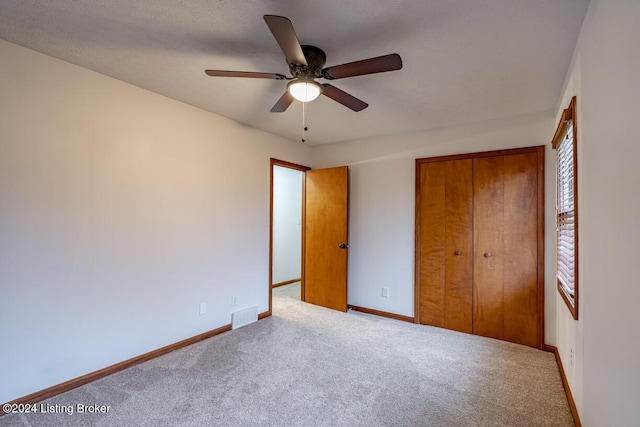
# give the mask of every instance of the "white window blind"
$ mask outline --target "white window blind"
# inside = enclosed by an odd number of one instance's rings
[[[575,298],[575,243],[574,164],[574,150],[573,127],[569,124],[566,135],[557,146],[557,165],[558,183],[557,194],[558,198],[557,203],[558,210],[557,215],[557,278],[565,289],[569,297]]]

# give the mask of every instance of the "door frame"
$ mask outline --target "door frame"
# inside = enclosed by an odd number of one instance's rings
[[[310,170],[310,167],[274,158],[270,158],[270,199],[269,234],[269,278],[268,282],[269,296],[268,316],[272,314],[273,254],[273,226],[274,184],[274,166],[278,166],[295,170],[301,171],[303,175],[302,186],[301,224],[303,225],[301,228],[301,300],[304,301],[304,293],[305,289],[304,282],[305,250],[305,228],[304,226],[306,218],[305,211],[305,204],[306,192],[305,183],[306,171]]]

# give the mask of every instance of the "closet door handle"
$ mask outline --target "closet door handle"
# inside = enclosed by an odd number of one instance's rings
[[[483,255],[487,258],[493,257],[492,256],[493,254],[491,252],[487,252]]]
[[[453,253],[457,256],[458,256],[462,254],[463,253],[459,250],[457,250]]]

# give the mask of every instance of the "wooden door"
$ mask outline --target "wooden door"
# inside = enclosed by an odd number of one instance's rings
[[[304,284],[304,301],[340,311],[347,311],[347,284],[348,180],[348,166],[328,169],[306,171],[305,221]]]
[[[536,347],[542,346],[541,315],[542,307],[540,296],[538,270],[540,261],[538,253],[538,234],[539,230],[538,209],[539,196],[538,191],[539,156],[536,152],[479,158],[473,160],[474,186],[474,278],[473,330],[475,334],[496,338]]]
[[[544,343],[544,147],[528,147],[517,149],[420,159],[416,161],[416,317],[420,323],[496,338],[540,348]]]
[[[419,274],[420,292],[419,315],[420,323],[471,333],[472,329],[472,234],[472,159],[440,161],[422,163],[419,169],[419,225]]]

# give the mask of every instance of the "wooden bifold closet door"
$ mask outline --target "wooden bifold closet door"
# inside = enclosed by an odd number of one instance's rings
[[[424,159],[416,160],[416,317],[419,323],[490,337],[541,348],[543,344],[543,176],[544,153],[543,147],[528,148]]]

